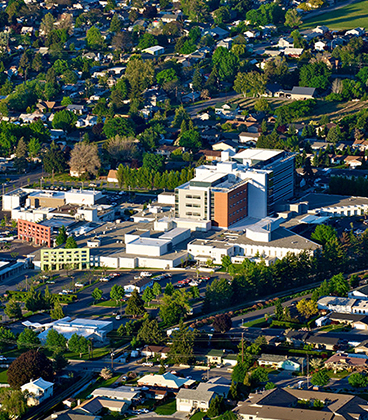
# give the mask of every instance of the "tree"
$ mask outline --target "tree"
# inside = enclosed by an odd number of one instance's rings
[[[224,333],[230,330],[232,326],[232,322],[231,317],[229,314],[221,314],[216,316],[213,322],[213,327],[215,331],[223,334]]]
[[[132,122],[126,118],[118,117],[110,118],[105,122],[103,128],[103,132],[106,137],[110,139],[118,135],[126,137],[133,136],[135,135],[134,127]]]
[[[66,228],[63,224],[59,229],[58,234],[55,241],[56,245],[59,246],[66,242],[67,238]]]
[[[234,367],[232,374],[232,381],[239,384],[243,384],[248,371],[252,365],[254,361],[252,356],[248,353],[244,353],[244,361],[238,360],[238,362]]]
[[[314,231],[311,235],[311,239],[316,241],[317,242],[322,245],[324,245],[332,240],[334,240],[337,238],[337,234],[336,229],[330,226],[321,224],[322,225],[317,225]]]
[[[7,316],[12,319],[18,319],[22,318],[22,311],[19,303],[14,300],[10,300],[6,305],[4,311]]]
[[[85,141],[76,144],[71,152],[71,158],[69,164],[72,170],[76,171],[80,174],[85,173],[89,173],[97,176],[98,171],[101,166],[101,162],[99,157],[98,152],[97,144],[92,144],[84,142]]]
[[[23,384],[28,383],[32,379],[41,377],[47,381],[51,381],[53,378],[52,362],[40,351],[30,350],[21,355],[15,360],[11,364],[8,370],[8,384],[14,389],[19,389]]]
[[[251,374],[251,378],[252,384],[257,385],[260,383],[267,382],[268,380],[268,373],[266,369],[262,367],[257,367]]]
[[[61,351],[55,351],[53,355],[53,368],[56,373],[58,373],[66,367],[69,363],[68,361]]]
[[[17,345],[19,350],[27,349],[30,347],[36,347],[40,345],[40,341],[35,331],[29,328],[25,328],[22,333],[20,333],[18,338],[17,341]]]
[[[286,12],[285,17],[285,25],[290,27],[293,28],[301,26],[302,22],[302,20],[297,10],[295,9],[290,9]]]
[[[172,325],[178,323],[181,318],[185,316],[190,309],[189,300],[189,294],[183,290],[175,290],[171,296],[164,294],[160,308],[159,315],[166,325]]]
[[[194,342],[196,335],[196,331],[192,331],[185,325],[181,319],[179,326],[179,330],[172,332],[172,343],[170,347],[169,355],[174,363],[183,364],[191,364],[194,360],[194,355],[193,350],[194,346]]]
[[[146,344],[155,345],[159,345],[163,343],[164,337],[162,332],[156,319],[150,320],[148,317],[143,323],[141,327],[138,332],[137,336],[138,340]]]
[[[54,23],[55,21],[52,14],[51,13],[47,13],[42,20],[40,26],[40,32],[43,33],[48,37],[49,34],[53,31],[54,27]]]
[[[81,358],[83,354],[88,352],[89,350],[89,342],[85,337],[77,335],[75,332],[71,337],[68,342],[68,346],[69,350],[75,353],[79,353]]]
[[[330,378],[328,375],[325,371],[318,371],[312,375],[311,382],[314,385],[320,386],[324,386],[328,384],[330,380]]]
[[[145,313],[144,304],[144,303],[137,290],[135,288],[132,293],[130,298],[128,299],[126,309],[126,314],[131,315],[135,318],[136,317]]]
[[[32,137],[29,142],[28,145],[28,152],[30,157],[33,158],[37,157],[39,154],[41,149],[41,145],[39,139],[37,138]]]
[[[216,395],[210,402],[208,411],[207,412],[207,416],[211,418],[217,417],[222,413],[223,409],[223,398],[218,395]]]
[[[297,309],[300,314],[306,318],[310,318],[311,316],[316,314],[318,313],[318,309],[317,302],[316,302],[312,300],[301,299],[297,304]]]
[[[57,129],[61,129],[68,132],[72,131],[74,127],[77,120],[77,116],[72,112],[66,109],[64,109],[64,110],[56,112],[52,121],[52,124],[53,128]]]
[[[95,50],[104,49],[105,47],[105,43],[100,31],[97,27],[93,26],[87,31],[86,38],[87,45],[91,50]]]
[[[170,281],[169,283],[167,283],[164,290],[164,294],[170,296],[174,293],[174,287]]]
[[[157,171],[162,172],[165,166],[165,158],[164,156],[153,153],[145,153],[143,157],[143,163],[142,165],[143,167],[153,171]]]
[[[197,91],[201,91],[203,87],[203,83],[204,83],[202,75],[199,68],[196,68],[194,72],[194,73],[192,81],[192,86],[193,90]]]
[[[238,70],[239,64],[239,58],[234,54],[230,51],[223,47],[218,47],[213,54],[212,59],[213,64],[218,74],[220,80],[226,80],[230,82],[233,80]]]
[[[188,149],[192,151],[196,151],[200,149],[202,145],[201,138],[200,134],[196,131],[196,130],[193,129],[186,131],[182,134],[181,135],[179,141],[179,145]]]
[[[61,334],[52,328],[50,328],[47,335],[46,340],[46,347],[47,347],[54,352],[60,352],[65,350],[66,348],[67,343],[67,339]]]
[[[124,287],[121,286],[116,284],[117,285],[112,286],[111,290],[110,291],[110,298],[116,301],[116,304],[124,297],[125,293]]]
[[[329,84],[329,80],[331,73],[327,66],[324,62],[320,61],[319,62],[311,63],[302,66],[300,70],[300,86],[313,87],[322,90],[326,90]]]
[[[154,299],[154,295],[152,289],[149,287],[147,287],[144,291],[142,297],[143,300],[146,304],[150,302]]]
[[[73,236],[71,234],[67,239],[65,245],[65,249],[73,249],[78,248],[78,246]]]
[[[44,154],[43,159],[44,168],[45,172],[50,173],[59,173],[65,171],[66,164],[65,157],[59,146],[52,142],[48,151]]]
[[[101,373],[100,371],[100,375],[105,381],[111,379],[113,376],[113,372],[108,368],[102,368]]]
[[[138,47],[141,50],[143,50],[150,47],[158,45],[158,42],[156,38],[151,34],[146,32],[143,36],[141,36],[139,40]]]
[[[153,293],[156,298],[161,294],[162,294],[162,290],[161,285],[157,282],[156,281],[153,285],[152,289]]]
[[[92,297],[96,303],[97,302],[100,301],[101,298],[103,294],[102,290],[100,290],[100,289],[96,287],[92,292]]]
[[[253,71],[246,73],[240,72],[238,73],[234,82],[234,89],[237,93],[241,93],[245,98],[248,94],[254,97],[258,97],[264,93],[266,88],[266,75],[262,74],[255,71]]]
[[[12,331],[6,327],[0,326],[0,351],[3,351],[7,346],[12,345],[15,341],[15,337]]]
[[[152,63],[149,61],[143,61],[140,56],[132,56],[128,61],[126,70],[125,75],[129,82],[131,87],[131,98],[138,98],[142,92],[152,84],[154,75],[154,69]]]
[[[350,289],[349,284],[347,280],[342,273],[339,273],[331,278],[329,282],[329,284],[330,292],[337,296],[341,296],[342,297],[347,296],[347,294]]]
[[[265,386],[265,390],[270,390],[276,388],[276,385],[272,382],[267,382]]]
[[[121,30],[122,26],[122,22],[118,15],[118,14],[115,13],[112,18],[111,21],[109,30],[111,31],[109,32],[118,32]]]
[[[65,316],[61,305],[59,301],[55,301],[53,309],[50,312],[50,317],[53,319],[61,319]]]
[[[0,400],[2,412],[1,410],[0,415],[0,420],[9,420],[9,418],[20,418],[26,413],[27,409],[27,404],[25,396],[20,390],[15,390],[8,388],[2,388],[0,394]],[[6,414],[3,417],[2,414]]]
[[[214,14],[214,21],[217,25],[220,24],[227,22],[230,20],[230,12],[228,7],[224,6],[221,7],[214,11],[213,16]]]
[[[368,379],[367,376],[360,373],[354,373],[349,376],[348,381],[351,386],[355,388],[361,388],[366,387],[368,383]]]

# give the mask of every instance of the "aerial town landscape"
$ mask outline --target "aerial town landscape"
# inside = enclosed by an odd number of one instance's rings
[[[368,420],[368,0],[44,0],[0,0],[0,420],[123,420]]]

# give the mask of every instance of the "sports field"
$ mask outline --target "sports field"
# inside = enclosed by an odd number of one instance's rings
[[[310,19],[305,19],[302,29],[306,29],[315,27],[319,25],[326,25],[329,29],[340,30],[344,30],[353,29],[357,27],[361,27],[368,28],[368,0],[364,0],[346,6],[340,9],[322,14]]]

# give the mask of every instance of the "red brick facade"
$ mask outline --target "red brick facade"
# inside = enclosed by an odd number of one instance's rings
[[[23,220],[19,219],[18,222],[18,239],[30,242],[34,242],[37,245],[46,245],[51,248],[51,228],[36,223]]]

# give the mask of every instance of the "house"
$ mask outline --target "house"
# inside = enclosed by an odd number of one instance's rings
[[[293,38],[287,38],[281,37],[278,42],[277,47],[282,48],[292,48],[294,46],[294,42]]]
[[[223,39],[227,37],[229,33],[229,31],[219,27],[214,27],[216,28],[212,28],[209,30],[204,32],[204,35],[210,35],[216,39]]]
[[[164,14],[161,18],[162,22],[167,23],[174,22],[178,20],[179,15],[177,14]]]
[[[332,313],[328,316],[332,324],[343,324],[350,325],[352,328],[360,330],[368,330],[368,316],[364,314],[346,314]]]
[[[352,313],[353,311],[352,309],[356,301],[356,299],[340,297],[329,296],[325,296],[320,298],[317,303],[318,309],[324,311],[328,311],[342,313]]]
[[[315,93],[316,89],[315,88],[305,87],[294,86],[291,90],[280,89],[279,91],[275,92],[274,97],[284,98],[288,99],[299,100],[312,99],[315,97]]]
[[[327,26],[321,25],[322,26],[317,26],[314,30],[313,28],[313,32],[323,35],[328,32],[329,32],[329,28]]]
[[[354,150],[358,150],[363,152],[367,150],[368,150],[368,140],[360,139],[362,140],[355,140],[352,146],[352,147]]]
[[[166,373],[162,375],[155,374],[157,375],[146,375],[139,379],[138,380],[138,386],[144,386],[150,388],[162,389],[169,391],[178,391],[181,387],[187,388],[191,387],[195,382],[194,380],[185,378],[178,377],[170,372]]]
[[[237,152],[239,146],[238,143],[232,140],[222,140],[211,146],[214,151],[225,151],[229,150],[235,153]]]
[[[235,118],[239,111],[239,105],[237,104],[221,103],[217,103],[215,106],[215,113],[223,118],[230,119]]]
[[[362,156],[347,156],[344,160],[345,164],[346,164],[351,168],[355,168],[363,165],[364,159]]]
[[[355,353],[358,354],[365,354],[368,358],[368,340],[364,340],[354,348]]]
[[[304,331],[289,331],[285,334],[286,342],[291,344],[295,347],[299,347],[306,343],[305,342],[305,341],[308,335],[308,333]]]
[[[239,142],[243,144],[249,144],[251,143],[255,145],[257,142],[260,135],[260,133],[242,132],[239,135]]]
[[[224,354],[223,350],[216,349],[212,349],[206,354],[207,364],[221,364],[222,362],[222,358],[224,355]]]
[[[202,149],[198,151],[198,154],[204,156],[205,160],[208,162],[217,161],[221,161],[221,152],[222,151],[218,150],[219,151],[206,149]]]
[[[164,145],[160,145],[156,150],[156,154],[167,157],[170,157],[172,153],[176,151],[177,150],[179,150],[184,153],[185,152],[185,148],[184,147],[176,146]]]
[[[338,352],[325,361],[325,367],[328,369],[333,369],[335,372],[339,370],[347,370],[352,371],[350,370],[366,371],[368,367],[368,359],[365,357],[360,357],[345,353]]]
[[[143,52],[147,53],[154,56],[158,56],[164,53],[165,51],[164,47],[160,46],[156,45],[158,46],[155,46],[149,47],[143,50]]]
[[[105,409],[111,412],[115,412],[121,414],[125,412],[128,409],[129,405],[126,401],[114,400],[108,398],[100,397],[96,396],[83,402],[81,405],[76,406],[73,410],[78,413],[84,414],[85,413],[89,415],[97,415],[101,413]]]
[[[306,338],[305,342],[308,344],[313,345],[314,348],[328,350],[332,350],[336,351],[339,347],[340,343],[340,338],[332,337],[326,334],[313,334]]]
[[[200,391],[197,389],[180,389],[176,397],[176,403],[177,411],[182,412],[187,412],[189,413],[195,410],[208,411],[211,400],[215,397],[215,393],[210,391]]]
[[[368,300],[368,285],[363,285],[349,292],[348,293],[348,297],[352,299]]]
[[[73,410],[62,410],[64,411],[57,412],[52,414],[45,419],[46,420],[56,420],[54,419],[61,420],[100,420],[101,418],[100,416],[90,415],[89,416],[86,412],[82,414]]]
[[[360,37],[364,35],[365,33],[365,28],[361,27],[357,27],[359,28],[352,29],[345,32],[345,36],[353,36]]]
[[[158,356],[162,359],[166,359],[170,350],[170,348],[166,346],[147,345],[141,352],[142,355],[146,357],[154,357]]]
[[[261,354],[258,360],[258,364],[261,366],[272,367],[276,369],[282,369],[290,371],[302,371],[305,365],[305,358],[301,357],[290,357],[282,355],[268,354]]]
[[[46,381],[41,378],[36,379],[38,380],[32,380],[28,383],[21,386],[21,392],[26,393],[27,403],[28,406],[33,406],[38,405],[45,400],[53,395],[53,389],[54,383]]]
[[[117,388],[100,387],[94,390],[91,395],[94,397],[102,397],[107,398],[113,400],[117,400],[124,401],[130,403],[134,402],[139,400],[141,395],[141,390],[136,387],[136,388],[128,386],[121,386]]]
[[[85,113],[86,109],[84,105],[78,105],[70,104],[65,108],[69,111],[72,112],[77,115],[83,115],[81,114]]]
[[[366,419],[368,407],[367,401],[357,396],[308,390],[288,388],[275,388],[268,391],[259,391],[255,394],[250,394],[246,400],[239,402],[237,407],[234,409],[234,413],[244,420],[261,420],[265,419],[270,420],[338,420]],[[323,406],[322,410],[313,410],[313,400],[318,400],[322,402]]]
[[[198,391],[205,391],[214,392],[215,394],[220,396],[226,399],[230,390],[231,384],[231,380],[221,377],[212,377],[214,378],[210,378],[207,382],[200,382],[197,388]]]
[[[324,51],[327,47],[327,42],[321,41],[317,41],[314,45],[314,49],[317,51]]]
[[[112,170],[110,169],[107,176],[107,182],[116,183],[118,183],[117,172],[117,170]]]
[[[305,49],[302,48],[286,47],[284,51],[284,55],[286,56],[295,57],[300,57]]]

